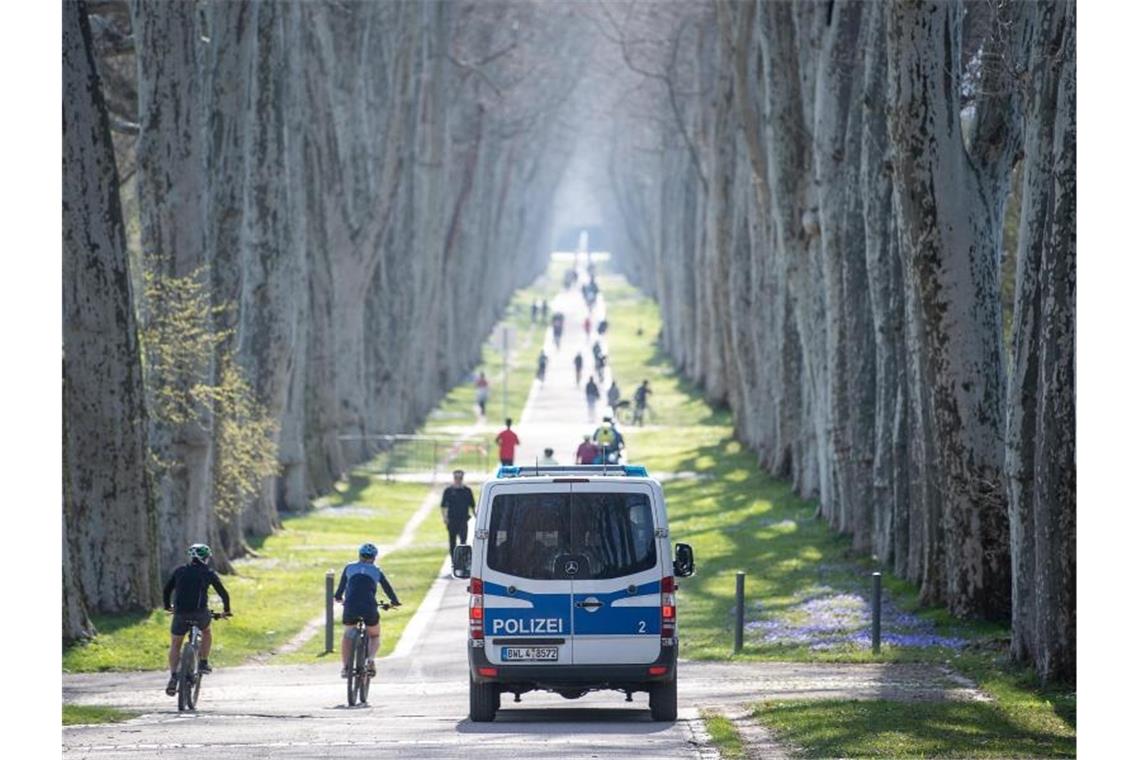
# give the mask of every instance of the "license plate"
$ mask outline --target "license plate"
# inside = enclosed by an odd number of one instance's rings
[[[558,647],[502,647],[502,661],[558,661]]]

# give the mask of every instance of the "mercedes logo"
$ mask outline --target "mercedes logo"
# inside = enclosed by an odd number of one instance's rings
[[[567,575],[576,575],[579,569],[579,564],[577,560],[568,560],[564,566],[564,570]]]

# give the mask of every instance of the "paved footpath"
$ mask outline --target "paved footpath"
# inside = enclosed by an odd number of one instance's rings
[[[174,699],[164,695],[164,672],[77,674],[63,676],[63,697],[66,702],[114,706],[143,713],[123,724],[68,727],[62,733],[64,755],[91,758],[342,758],[354,752],[371,757],[459,758],[472,756],[475,745],[488,757],[697,758],[716,758],[699,717],[700,707],[714,707],[735,718],[747,703],[770,698],[823,698],[978,699],[979,693],[934,666],[754,663],[680,663],[679,721],[671,724],[650,721],[645,693],[634,695],[632,704],[614,692],[593,693],[573,702],[545,693],[528,693],[517,706],[506,696],[498,718],[488,725],[467,721],[466,582],[450,578],[441,570],[392,655],[379,661],[369,705],[348,709],[336,656],[319,665],[277,666],[262,664],[220,669],[205,681],[197,713],[178,714]],[[583,394],[574,386],[572,358],[579,345],[591,360],[582,325],[586,309],[576,290],[554,300],[567,319],[561,351],[549,344],[547,382],[533,388],[519,423],[520,463],[551,445],[559,462],[572,462],[572,451],[590,427]],[[779,758],[783,750],[763,737],[749,741],[751,754]]]

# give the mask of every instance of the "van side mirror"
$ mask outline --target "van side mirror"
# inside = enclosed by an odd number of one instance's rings
[[[693,575],[695,571],[694,554],[691,546],[685,543],[678,543],[675,545],[674,574],[677,577],[689,577]]]
[[[460,544],[455,546],[452,555],[452,576],[458,578],[470,578],[472,562],[472,548],[470,545]]]

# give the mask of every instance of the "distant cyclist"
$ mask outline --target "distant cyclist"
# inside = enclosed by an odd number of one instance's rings
[[[208,545],[195,543],[188,548],[189,563],[175,569],[163,590],[163,608],[173,613],[171,628],[171,644],[168,660],[171,675],[165,692],[172,697],[177,691],[177,671],[182,643],[192,624],[196,624],[202,633],[200,648],[199,672],[204,673],[212,672],[208,659],[212,643],[212,634],[210,628],[212,618],[208,603],[208,590],[212,586],[222,601],[225,616],[231,615],[230,598],[219,577],[208,565],[212,552]]]
[[[620,460],[622,450],[624,446],[624,438],[618,430],[612,418],[607,416],[603,418],[603,423],[595,431],[593,437],[595,443],[601,450],[601,461],[606,463],[615,464]]]
[[[375,676],[374,658],[379,646],[380,629],[378,604],[376,599],[377,585],[381,585],[393,607],[401,606],[397,596],[385,575],[375,563],[378,551],[373,543],[364,543],[358,551],[359,561],[346,565],[342,572],[334,598],[344,604],[342,622],[346,626],[341,646],[342,662],[341,678],[349,678],[348,661],[352,643],[348,633],[360,619],[364,621],[369,639],[366,665],[369,676]]]

